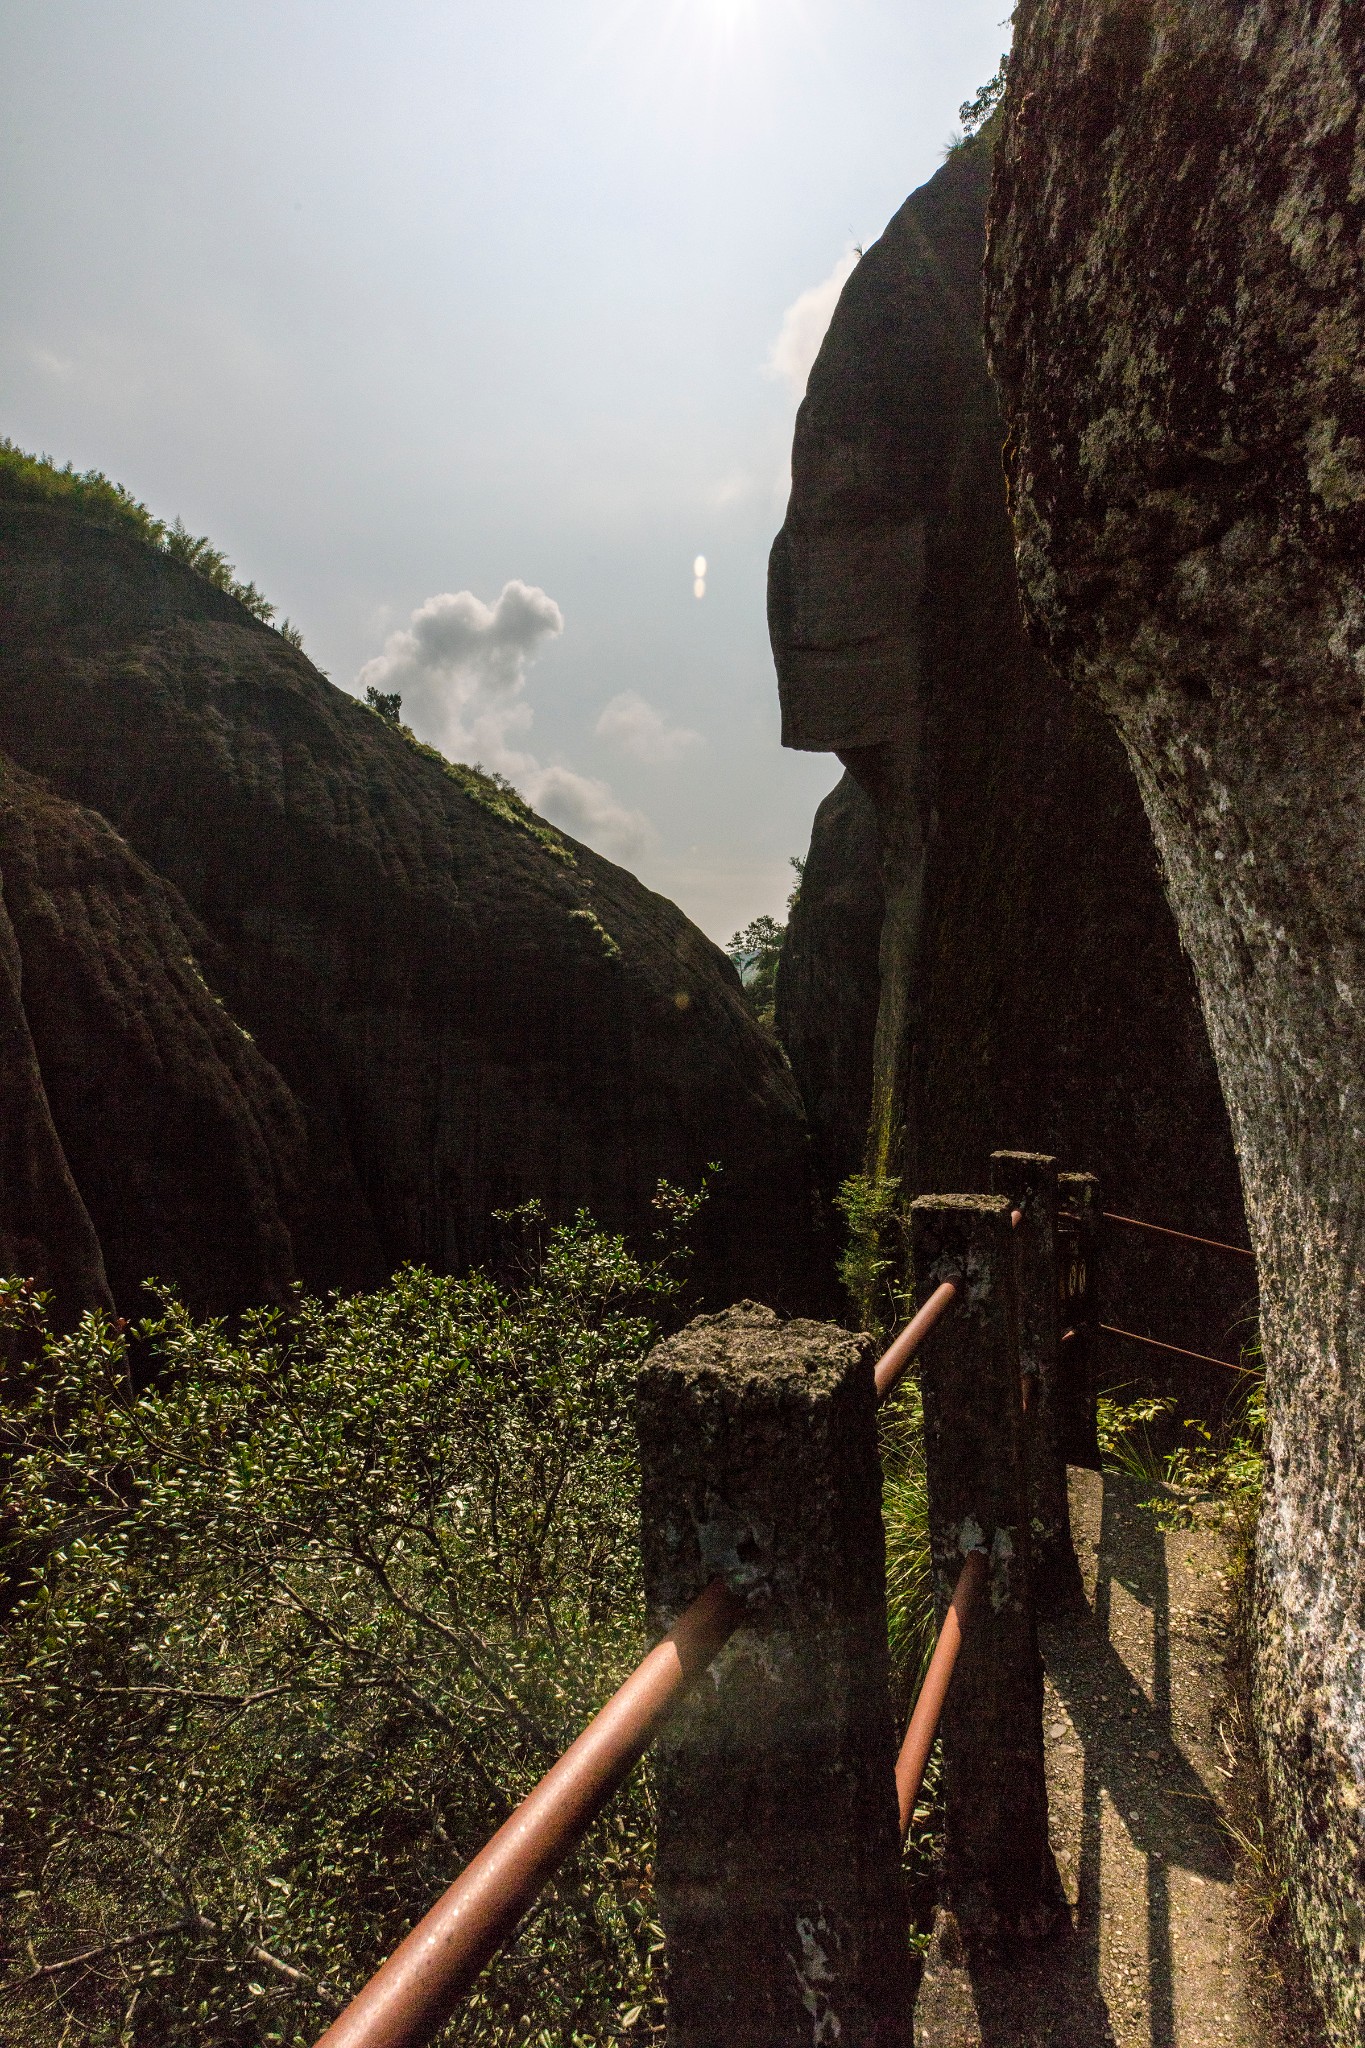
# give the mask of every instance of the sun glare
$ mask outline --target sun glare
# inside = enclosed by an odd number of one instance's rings
[[[663,114],[667,125],[686,124],[695,137],[719,131],[752,135],[776,119],[778,73],[795,43],[811,43],[815,35],[810,0],[601,0],[604,12],[583,61],[589,64],[615,60],[642,110],[647,106],[653,119]]]

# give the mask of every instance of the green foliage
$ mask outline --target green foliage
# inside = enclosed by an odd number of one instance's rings
[[[402,701],[401,694],[396,692],[389,693],[380,691],[375,686],[371,685],[366,688],[365,699],[366,705],[386,722],[397,726],[401,724],[400,714]]]
[[[485,770],[482,765],[450,761],[434,747],[419,740],[411,728],[401,721],[401,693],[380,691],[372,685],[366,687],[365,704],[370,711],[394,728],[415,751],[437,764],[467,795],[485,809],[535,839],[547,852],[571,867],[576,866],[575,857],[558,832],[536,814],[510,780],[495,771]]]
[[[910,1370],[880,1416],[889,1643],[893,1676],[898,1690],[909,1700],[917,1689],[934,1642],[933,1587],[928,1518],[928,1494],[923,1435],[923,1413],[918,1377]]]
[[[1171,1398],[1145,1397],[1126,1403],[1118,1399],[1119,1389],[1101,1396],[1098,1404],[1099,1442],[1105,1464],[1154,1489],[1149,1505],[1165,1527],[1180,1526],[1189,1521],[1200,1505],[1217,1504],[1243,1544],[1249,1547],[1260,1496],[1264,1469],[1265,1393],[1258,1338],[1242,1347],[1236,1385],[1216,1426],[1197,1418],[1184,1418],[1178,1425],[1180,1441],[1165,1451],[1151,1441],[1151,1425],[1173,1417],[1177,1403]]]
[[[41,1300],[13,1283],[0,1296],[9,1363],[0,1440],[10,1612],[0,1637],[1,2035],[31,2046],[305,2048],[630,1670],[642,1650],[631,1399],[637,1365],[675,1305],[677,1246],[701,1197],[661,1186],[659,1255],[644,1261],[586,1219],[547,1231],[534,1204],[508,1220],[522,1235],[512,1279],[444,1278],[411,1267],[371,1296],[295,1300],[243,1318],[240,1330],[192,1318],[171,1295],[131,1334],[92,1314],[68,1337],[47,1330]],[[649,1776],[638,1771],[458,2016],[458,2040],[480,2047],[617,2041],[631,2008],[657,2018]]]
[[[1119,1399],[1124,1389],[1115,1388],[1099,1396],[1097,1404],[1097,1437],[1103,1463],[1106,1467],[1148,1484],[1161,1484],[1165,1474],[1165,1455],[1154,1446],[1150,1434],[1151,1426],[1170,1416],[1176,1407],[1173,1398],[1144,1396],[1128,1402]]]
[[[921,1391],[914,1369],[908,1372],[878,1418],[884,1491],[882,1497],[885,1536],[888,1631],[893,1691],[900,1727],[904,1726],[932,1651],[936,1634]],[[911,1945],[922,1951],[928,1946],[937,1898],[936,1868],[941,1849],[942,1818],[939,1751],[934,1747],[905,1848],[904,1876],[911,1919]]]
[[[1008,53],[1002,55],[996,74],[959,108],[959,119],[965,138],[973,137],[984,125],[1003,99],[1007,84],[1010,58]]]
[[[510,780],[496,771],[486,770],[481,763],[470,764],[449,760],[435,748],[419,740],[406,725],[400,725],[399,730],[414,750],[439,764],[445,774],[458,784],[467,796],[497,817],[536,840],[547,852],[570,867],[577,866],[575,856],[560,834],[536,813]]]
[[[757,1021],[770,1031],[775,1029],[776,980],[786,928],[769,915],[763,913],[733,935],[726,949],[740,976],[746,1003]]]
[[[788,927],[769,915],[762,914],[733,934],[726,950],[740,976],[746,1002],[757,1022],[771,1034],[775,1035],[775,1006],[777,974]],[[788,912],[793,911],[799,899],[805,861],[792,856],[789,863],[796,875],[796,881],[788,897]]]
[[[0,440],[0,499],[62,504],[88,522],[130,535],[177,560],[244,604],[261,623],[271,624],[276,610],[253,583],[239,581],[233,563],[204,536],[193,536],[178,517],[169,527],[128,491],[98,471],[76,472],[70,464],[60,468],[47,457],[33,457],[6,438]],[[292,646],[302,647],[301,633],[286,620],[280,630]]]
[[[899,1199],[901,1183],[898,1178],[855,1174],[845,1179],[833,1201],[846,1221],[848,1241],[838,1263],[839,1277],[849,1297],[858,1325],[882,1338],[905,1317],[906,1305],[899,1283],[904,1264],[904,1227]]]
[[[605,958],[614,961],[621,959],[621,949],[618,943],[590,908],[580,907],[569,912],[570,918],[585,924],[595,934]]]

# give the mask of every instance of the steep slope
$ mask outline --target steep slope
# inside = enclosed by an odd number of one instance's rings
[[[1023,589],[1039,636],[1120,731],[1160,847],[1179,928],[1197,973],[1237,1143],[1263,1286],[1269,1473],[1258,1546],[1257,1713],[1295,1913],[1340,2041],[1365,2042],[1365,1172],[1361,1083],[1365,1070],[1365,724],[1365,16],[1327,0],[1192,0],[1175,10],[1148,0],[1028,0],[1020,9],[992,218],[992,353],[1007,401],[1011,482]]]
[[[723,1167],[703,1223],[699,1277],[711,1298],[805,1299],[813,1277],[806,1130],[791,1079],[747,1015],[731,965],[677,909],[619,868],[552,831],[485,778],[450,767],[320,676],[307,660],[230,597],[155,549],[54,506],[0,502],[0,748],[70,803],[94,810],[136,859],[110,883],[112,853],[86,836],[86,882],[138,902],[143,968],[104,976],[132,1040],[149,1028],[163,1074],[205,1063],[197,1109],[178,1138],[181,1180],[154,1160],[136,1186],[111,1170],[136,1125],[158,1122],[156,1090],[130,1092],[106,1019],[73,1020],[56,958],[119,959],[124,909],[97,913],[74,880],[56,938],[33,916],[16,921],[27,986],[25,1010],[65,1151],[105,1252],[119,1239],[117,1298],[153,1264],[206,1302],[276,1292],[294,1274],[314,1285],[374,1282],[406,1257],[456,1269],[490,1254],[499,1238],[491,1211],[539,1196],[555,1216],[586,1203],[605,1224],[644,1231],[657,1178],[696,1183],[711,1160]],[[49,816],[35,855],[36,893],[63,854]],[[187,975],[222,1021],[210,1055]],[[210,1217],[214,1179],[250,1257]],[[103,918],[108,945],[70,936]],[[165,1021],[168,1045],[144,1021],[148,1005]]]
[[[783,1024],[823,1159],[847,1159],[846,1110],[828,1085],[829,986],[868,986],[867,923],[884,891],[879,1007],[865,1096],[870,1105],[869,1160],[920,1190],[982,1187],[989,1150],[1004,1145],[1044,1149],[1102,1176],[1111,1207],[1245,1243],[1236,1161],[1197,997],[1159,879],[1148,826],[1131,772],[1104,721],[1061,682],[1021,628],[1000,456],[1002,424],[983,354],[980,284],[991,139],[983,134],[909,199],[846,282],[795,425],[792,500],[770,559],[769,610],[787,745],[837,751],[862,789],[880,838],[881,872],[875,873],[868,839],[848,837],[849,789],[818,817],[808,871],[846,870],[842,891],[793,933]],[[1229,1354],[1229,1327],[1250,1290],[1241,1264],[1114,1232],[1108,1319],[1211,1354]],[[1126,1346],[1108,1361],[1114,1377],[1153,1378],[1198,1404],[1221,1404],[1227,1377],[1185,1365],[1152,1371],[1155,1355]],[[849,1028],[845,1057],[869,1043],[865,1022]],[[846,908],[861,887],[861,924]]]

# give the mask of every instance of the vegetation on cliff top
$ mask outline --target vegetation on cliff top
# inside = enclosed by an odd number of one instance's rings
[[[60,504],[90,523],[131,536],[179,562],[242,603],[263,624],[274,625],[277,609],[253,583],[240,580],[232,563],[206,536],[193,536],[178,517],[169,526],[123,486],[94,469],[78,473],[70,463],[61,468],[46,456],[33,457],[8,438],[0,438],[0,500]],[[414,749],[431,759],[477,803],[535,838],[552,856],[572,866],[575,858],[560,833],[538,816],[509,780],[478,765],[451,761],[418,738],[400,719],[401,697],[369,689],[366,699],[370,709],[398,730]],[[302,633],[286,617],[276,628],[289,645],[302,649]]]
[[[0,499],[60,504],[91,523],[128,534],[177,560],[240,602],[263,624],[273,624],[277,610],[252,583],[239,580],[232,562],[204,536],[193,536],[178,517],[169,527],[126,489],[97,470],[77,472],[70,463],[60,468],[50,458],[29,455],[7,438],[0,438]],[[286,618],[277,629],[292,646],[301,647],[301,634]]]

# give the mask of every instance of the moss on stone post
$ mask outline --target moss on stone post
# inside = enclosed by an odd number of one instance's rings
[[[1058,1165],[1054,1156],[1005,1149],[991,1154],[991,1188],[1022,1213],[1015,1239],[1019,1294],[1021,1372],[1025,1386],[1024,1443],[1028,1476],[1034,1592],[1043,1612],[1078,1593],[1080,1584],[1070,1532],[1066,1463],[1062,1442],[1058,1252]]]
[[[1060,1315],[1062,1335],[1058,1409],[1058,1442],[1066,1463],[1101,1469],[1097,1430],[1097,1355],[1099,1324],[1098,1280],[1101,1195],[1099,1178],[1089,1173],[1063,1173],[1058,1176],[1058,1232]]]
[[[921,1301],[945,1279],[958,1281],[959,1295],[926,1338],[919,1352],[936,1610],[941,1622],[965,1557],[974,1547],[988,1551],[991,1572],[967,1628],[942,1721],[947,1901],[968,1934],[1043,1934],[1055,1923],[1063,1899],[1049,1844],[1042,1725],[1042,1678],[1031,1586],[1027,1486],[1022,1444],[1016,1251],[1007,1196],[920,1196],[910,1209],[916,1292]]]
[[[658,1812],[655,1895],[665,1935],[671,2048],[808,2048],[813,2039],[858,2048],[910,2048],[912,1992],[897,1829],[872,1355],[864,1340],[830,1325],[780,1319],[747,1302],[721,1315],[700,1317],[653,1352],[640,1378],[637,1412],[642,1462],[642,1544],[650,1627],[661,1632],[717,1573],[749,1602],[749,1617],[656,1744]]]

